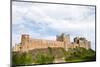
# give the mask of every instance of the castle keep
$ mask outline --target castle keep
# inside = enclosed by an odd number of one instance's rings
[[[74,38],[74,42],[70,42],[70,36],[69,35],[61,34],[60,36],[56,36],[56,41],[50,40],[35,39],[32,39],[29,35],[25,34],[24,33],[21,37],[21,43],[20,43],[16,45],[15,46],[13,49],[13,51],[27,51],[35,49],[48,48],[48,47],[55,48],[60,47],[66,49],[64,50],[68,50],[70,48],[82,47],[87,49],[91,48],[91,44],[90,41],[89,41],[82,37],[78,37]]]

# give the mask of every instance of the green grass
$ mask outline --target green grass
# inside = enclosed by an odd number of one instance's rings
[[[67,51],[63,48],[51,48],[49,47],[45,49],[36,49],[32,50],[27,53],[20,53],[22,52],[13,53],[13,59],[12,57],[13,63],[13,64],[17,65],[18,64],[33,64],[31,63],[38,64],[44,64],[53,63],[54,61],[54,59],[59,59],[64,58],[64,61],[69,62],[82,62],[86,61],[84,62],[89,61],[95,61],[96,59],[96,52],[91,49],[87,50],[83,48],[78,48],[70,49]]]
[[[86,60],[78,58],[74,59],[71,59],[65,61],[67,62],[81,62],[86,61]]]

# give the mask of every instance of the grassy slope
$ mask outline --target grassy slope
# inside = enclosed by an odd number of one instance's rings
[[[27,53],[32,54],[33,58],[34,59],[35,58],[36,60],[37,55],[40,54],[45,54],[49,55],[54,56],[54,59],[58,60],[56,59],[60,59],[65,58],[64,61],[69,62],[78,62],[89,61],[93,61],[97,59],[95,59],[96,57],[94,51],[91,50],[89,51],[85,49],[81,48],[71,49],[68,51],[66,51],[62,48],[46,48],[42,49],[37,49],[31,50]],[[90,56],[93,55],[92,57]],[[88,57],[85,57],[86,56]],[[83,57],[85,58],[82,58]],[[59,61],[59,63],[60,63],[60,62]],[[33,60],[33,61],[34,61],[34,60]]]

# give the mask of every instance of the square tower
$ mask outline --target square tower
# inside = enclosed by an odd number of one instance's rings
[[[27,45],[29,42],[29,35],[25,34],[23,34],[21,38],[21,45]]]
[[[64,42],[64,48],[67,49],[70,44],[70,35],[68,34],[69,35],[65,35],[63,32],[62,34],[58,36],[57,34],[56,39],[58,41]]]

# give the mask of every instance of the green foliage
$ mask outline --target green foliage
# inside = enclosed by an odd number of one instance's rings
[[[12,61],[14,65],[29,64],[32,64],[33,60],[32,55],[27,53],[15,53],[14,55],[13,53]]]
[[[34,62],[37,64],[44,64],[53,63],[54,57],[52,55],[44,53],[38,53],[36,57],[34,58]]]
[[[64,58],[66,62],[74,62],[89,61],[95,61],[96,59],[96,52],[91,49],[88,49],[88,50],[84,48],[79,47],[71,49],[70,48],[67,52],[64,48],[52,48],[48,47],[48,49],[42,50],[44,49],[39,50],[31,51],[33,52],[24,53],[20,52],[16,53],[13,53],[13,55],[12,59],[13,65],[19,65],[23,64],[23,65],[35,63],[36,64],[47,64],[55,62],[54,61],[54,59],[59,59]]]
[[[84,61],[92,61],[96,60],[96,58],[95,51],[94,51],[91,49],[88,50],[84,48],[78,47],[79,48],[69,49],[70,50],[65,53],[67,53],[65,58],[65,62],[66,61],[70,62],[69,61],[73,62],[76,61],[74,62],[81,61],[79,62]]]

